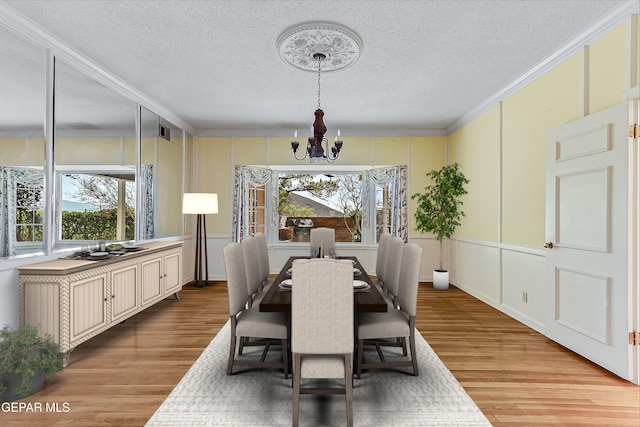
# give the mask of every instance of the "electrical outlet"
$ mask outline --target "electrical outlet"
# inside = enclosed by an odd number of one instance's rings
[[[528,303],[528,293],[523,291],[522,298],[522,299],[524,303]]]

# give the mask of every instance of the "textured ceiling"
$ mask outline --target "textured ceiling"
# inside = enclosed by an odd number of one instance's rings
[[[316,1],[114,1],[110,0],[50,1],[9,0],[4,2],[80,53],[163,105],[196,129],[251,129],[260,132],[310,127],[317,102],[317,76],[284,64],[278,55],[275,42],[284,30],[300,23],[320,20],[338,23],[352,29],[362,38],[364,49],[359,61],[351,68],[322,75],[322,107],[325,111],[325,122],[329,128],[358,129],[444,129],[475,107],[502,89],[598,20],[621,0],[534,0]]]

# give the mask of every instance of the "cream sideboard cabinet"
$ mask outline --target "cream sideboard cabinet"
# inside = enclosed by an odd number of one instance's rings
[[[65,354],[65,364],[71,352],[76,346],[117,324],[172,294],[178,299],[178,293],[182,287],[182,242],[152,242],[139,245],[142,250],[104,260],[92,261],[80,259],[61,259],[18,267],[20,288],[20,323],[39,326],[41,333],[52,335]]]

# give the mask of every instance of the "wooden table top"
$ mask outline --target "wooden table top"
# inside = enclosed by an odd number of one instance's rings
[[[291,312],[291,291],[281,291],[278,285],[284,280],[290,278],[286,271],[292,266],[292,262],[296,259],[306,259],[309,257],[298,256],[289,258],[272,284],[266,293],[259,306],[259,310],[263,312]],[[387,312],[387,306],[386,302],[356,257],[340,257],[339,259],[354,260],[354,267],[363,272],[359,275],[354,275],[354,280],[361,280],[367,282],[371,287],[368,292],[354,292],[355,312]]]

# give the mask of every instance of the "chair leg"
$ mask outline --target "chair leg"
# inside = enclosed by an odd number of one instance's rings
[[[231,319],[230,343],[229,358],[228,360],[227,375],[232,375],[233,365],[236,346],[236,320],[234,316]]]
[[[294,361],[293,372],[293,413],[292,426],[297,427],[299,423],[299,411],[300,389],[300,366],[301,362],[300,358],[300,354],[294,354],[293,357]]]
[[[415,341],[415,327],[413,327],[410,331],[410,336],[409,338],[411,350],[411,359],[413,363],[413,370],[414,376],[419,376],[418,363],[416,354]]]
[[[285,379],[289,378],[288,377],[289,369],[288,371],[289,366],[288,355],[288,351],[287,340],[283,339],[281,342],[282,347],[283,365]]]
[[[239,345],[238,352],[239,355],[243,355],[244,345],[246,340],[248,340],[248,337],[241,337],[239,341]]]
[[[359,379],[361,378],[361,374],[363,359],[363,354],[364,340],[360,339],[358,341],[358,346],[357,367],[357,378]]]
[[[352,388],[353,378],[351,366],[352,366],[352,354],[345,354],[345,391],[346,403],[347,425],[349,427],[353,427],[353,421]]]

